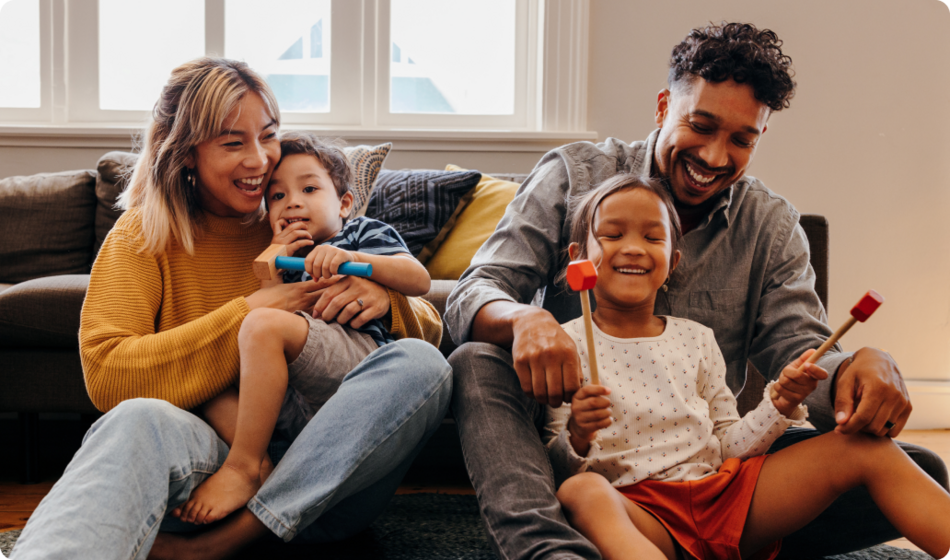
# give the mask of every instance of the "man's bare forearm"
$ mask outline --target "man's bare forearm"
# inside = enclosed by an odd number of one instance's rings
[[[501,347],[510,348],[514,340],[513,317],[519,312],[530,306],[505,300],[497,300],[484,305],[477,313],[472,324],[471,338],[472,342],[482,342],[494,344]]]

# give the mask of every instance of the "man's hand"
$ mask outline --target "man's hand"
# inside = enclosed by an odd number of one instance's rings
[[[581,370],[575,344],[571,338],[548,311],[533,306],[520,306],[517,312],[513,315],[511,324],[513,334],[512,351],[513,363],[523,391],[534,398],[541,404],[547,404],[553,407],[558,407],[579,389],[581,381]]]
[[[912,408],[907,390],[897,365],[888,353],[865,347],[856,352],[852,363],[845,362],[839,369],[835,386],[836,431],[845,434],[851,434],[860,431],[880,436],[896,437],[903,429],[910,415]]]
[[[800,357],[783,369],[777,382],[773,386],[777,398],[773,398],[773,404],[784,416],[789,417],[794,414],[795,410],[804,400],[809,395],[816,389],[819,381],[828,377],[828,372],[815,364],[805,362],[815,352],[814,348],[805,351]]]
[[[587,455],[590,446],[590,442],[594,440],[598,431],[611,425],[612,421],[610,410],[611,403],[607,397],[610,393],[610,389],[600,385],[586,385],[573,394],[571,406],[571,416],[568,422],[568,428],[571,444],[579,456],[583,457]]]

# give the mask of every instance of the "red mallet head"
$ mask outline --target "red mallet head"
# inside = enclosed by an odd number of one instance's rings
[[[869,290],[851,310],[851,315],[860,322],[866,321],[876,310],[883,302],[885,298],[873,290]]]
[[[598,275],[595,267],[590,260],[580,260],[570,262],[567,269],[567,280],[570,287],[573,291],[580,291],[592,289],[596,284]]]

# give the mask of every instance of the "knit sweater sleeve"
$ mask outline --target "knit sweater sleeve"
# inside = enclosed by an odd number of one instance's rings
[[[138,251],[141,244],[134,234],[117,227],[107,238],[92,269],[89,287],[82,311],[79,337],[81,358],[87,390],[94,405],[102,411],[108,411],[124,400],[142,397],[162,399],[182,408],[190,409],[210,399],[236,380],[238,371],[237,333],[250,308],[242,296],[201,317],[157,333],[158,318],[162,305],[175,294],[166,294],[162,278],[170,270],[163,270],[160,259]]]
[[[388,289],[391,303],[391,326],[390,331],[395,339],[406,338],[414,338],[421,339],[437,347],[441,343],[442,331],[442,322],[438,312],[432,304],[422,298],[408,297],[392,289]]]

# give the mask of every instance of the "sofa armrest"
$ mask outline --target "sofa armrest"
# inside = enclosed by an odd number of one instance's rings
[[[432,280],[430,290],[423,298],[430,302],[436,309],[443,320],[443,331],[442,338],[439,349],[445,357],[449,356],[456,346],[452,341],[444,323],[444,317],[447,298],[458,282],[455,280]]]
[[[20,283],[0,292],[0,347],[13,348],[57,348],[78,349],[78,334],[81,311],[89,280],[89,274],[74,274],[43,277]]]

